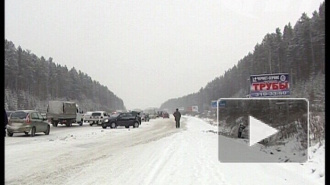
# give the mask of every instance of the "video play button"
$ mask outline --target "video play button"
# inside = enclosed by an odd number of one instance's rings
[[[219,161],[232,163],[253,162],[269,163],[274,162],[284,163],[295,162],[301,163],[308,161],[308,139],[309,103],[307,99],[301,98],[222,98],[217,101],[225,101],[225,106],[217,106],[218,132],[218,151]]]
[[[278,130],[272,127],[271,127],[257,119],[252,116],[249,116],[250,130],[250,140],[249,145],[251,146],[266,138],[271,137],[269,136],[273,135],[278,132]]]

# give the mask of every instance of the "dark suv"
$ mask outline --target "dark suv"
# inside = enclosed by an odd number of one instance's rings
[[[142,120],[141,116],[142,118],[141,112],[134,111],[130,111],[132,112],[128,112],[130,113],[134,116],[137,116],[137,118],[139,122],[140,125],[142,121]]]
[[[133,114],[129,112],[130,113],[117,113],[110,115],[110,117],[103,119],[102,124],[102,128],[105,129],[109,126],[111,128],[115,128],[118,126],[124,126],[127,128],[129,128],[129,126],[133,126],[134,128],[138,128],[140,124],[139,120],[139,116]]]

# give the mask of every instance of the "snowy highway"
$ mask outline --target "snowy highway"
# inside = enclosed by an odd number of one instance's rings
[[[165,184],[222,184],[226,185],[247,184],[307,184],[324,184],[324,160],[322,164],[324,156],[324,147],[314,151],[311,162],[302,164],[296,163],[292,164],[238,163],[219,163],[218,158],[218,142],[217,127],[213,126],[198,118],[184,116],[181,121],[181,128],[176,130],[173,116],[168,119],[153,119],[148,122],[143,122],[139,128],[132,128],[119,127],[115,129],[103,129],[98,126],[91,127],[86,122],[82,127],[75,125],[71,127],[60,126],[51,128],[50,136],[39,133],[34,137],[30,137],[23,134],[16,134],[12,137],[5,137],[5,184],[115,184]],[[226,138],[220,136],[221,143],[230,145],[234,143],[236,147],[239,143],[233,139]],[[259,157],[268,155],[263,153]]]

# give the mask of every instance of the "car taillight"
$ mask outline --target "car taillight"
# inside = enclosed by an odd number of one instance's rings
[[[27,115],[25,120],[26,124],[30,124],[31,122],[29,115],[30,114]]]

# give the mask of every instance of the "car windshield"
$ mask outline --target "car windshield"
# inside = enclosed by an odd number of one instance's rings
[[[6,113],[8,117],[14,112],[12,111],[7,111]]]
[[[92,116],[101,116],[101,113],[92,113]]]
[[[15,118],[22,119],[26,118],[26,117],[28,113],[22,111],[19,111],[15,112],[11,114],[11,118]]]
[[[131,113],[131,114],[135,116],[135,115],[139,115],[140,117],[140,112],[133,111],[129,113]]]

